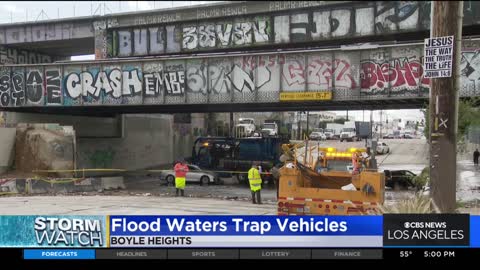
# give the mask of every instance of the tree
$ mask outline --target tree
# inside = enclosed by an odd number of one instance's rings
[[[328,122],[324,121],[320,121],[318,124],[318,127],[324,129],[326,129],[326,126]]]
[[[424,130],[424,135],[428,140],[429,136],[429,127],[430,129],[429,122],[429,106],[430,105],[426,104],[426,108],[420,111],[422,111],[423,112],[425,121]]]
[[[336,123],[341,124],[343,125],[346,121],[346,119],[342,117],[336,119],[332,122]]]
[[[480,125],[480,109],[474,106],[478,104],[479,98],[471,98],[473,99],[463,100],[459,101],[458,116],[458,133],[457,140],[462,139],[467,132],[470,126],[476,126]]]

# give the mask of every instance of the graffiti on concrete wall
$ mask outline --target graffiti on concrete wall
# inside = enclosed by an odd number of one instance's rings
[[[43,97],[44,89],[43,76],[42,72],[38,69],[31,69],[33,70],[28,70],[26,73],[26,92],[27,104],[37,105],[39,104],[43,104]]]
[[[95,59],[103,59],[107,58],[107,37],[106,28],[107,26],[105,21],[96,21],[94,22],[93,23],[94,34],[95,52]]]
[[[429,79],[423,77],[423,46],[398,46],[400,47],[355,51],[337,51],[294,54],[271,54],[255,56],[242,56],[161,60],[140,62],[116,63],[101,66],[97,63],[85,64],[64,64],[47,66],[41,70],[37,67],[8,66],[0,68],[0,105],[4,107],[27,106],[90,106],[94,105],[151,104],[218,103],[241,102],[277,102],[281,91],[324,91],[341,89],[348,96],[349,91],[364,95],[425,95],[429,89]],[[469,50],[462,53],[462,88],[479,92],[480,82],[480,52],[476,50]]]
[[[161,54],[166,53],[214,49],[257,46],[271,44],[286,44],[355,36],[366,36],[417,30],[424,28],[424,17],[429,16],[429,12],[422,12],[426,7],[420,2],[406,1],[400,2],[375,2],[377,5],[359,5],[355,7],[329,9],[321,8],[314,8],[310,11],[298,12],[289,14],[269,15],[250,17],[227,18],[223,21],[202,21],[198,23],[189,23],[170,25],[155,25],[147,27],[110,30],[108,40],[113,43],[109,53],[111,57],[120,57]]]
[[[11,64],[26,64],[47,63],[51,63],[53,60],[51,56],[34,52],[23,50],[19,50],[12,48],[7,48],[0,45],[0,65]]]
[[[429,87],[429,79],[423,77],[423,71],[422,62],[418,60],[411,61],[406,58],[399,58],[384,62],[379,62],[367,60],[361,62],[361,88],[363,92],[374,93],[392,91],[399,89],[425,89]]]
[[[6,68],[0,68],[0,105],[4,107],[9,106],[10,104],[11,95],[10,90],[10,70]]]

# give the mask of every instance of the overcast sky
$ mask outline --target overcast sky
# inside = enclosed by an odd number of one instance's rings
[[[0,1],[0,24],[15,22],[20,22],[64,18],[81,16],[100,15],[115,13],[157,9],[212,3],[222,1],[25,1],[21,2],[7,1]],[[398,118],[419,121],[423,118],[423,113],[419,110],[385,110],[382,117],[385,121],[387,115],[389,119]],[[349,114],[354,116],[356,120],[364,120],[369,121],[370,117],[370,111],[350,111]],[[83,60],[94,59],[93,55],[81,56],[72,57],[72,60]],[[374,121],[380,121],[380,111],[375,111],[373,115]],[[346,115],[346,112],[336,111],[336,115]]]

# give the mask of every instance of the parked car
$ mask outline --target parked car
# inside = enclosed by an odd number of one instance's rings
[[[333,139],[334,137],[334,133],[333,129],[325,129],[324,131],[324,135],[325,135],[327,140]]]
[[[378,142],[377,147],[377,154],[386,154],[390,152],[389,146],[386,143],[382,142]]]
[[[388,135],[384,135],[382,139],[394,139],[394,135],[392,134],[386,134]]]
[[[404,134],[403,138],[406,139],[414,139],[415,137],[413,135],[409,134]]]
[[[327,138],[325,134],[321,132],[315,132],[315,131],[311,133],[309,137],[310,140],[326,140]]]
[[[186,182],[196,182],[202,185],[215,184],[219,184],[220,180],[216,173],[205,170],[203,170],[199,167],[195,165],[188,164],[189,171],[186,176]],[[160,175],[160,181],[166,180],[167,184],[175,184],[175,173],[173,169],[171,170],[167,170],[163,171]]]
[[[393,189],[407,189],[410,187],[414,187],[414,183],[413,181],[416,176],[417,175],[412,172],[407,170],[384,170],[385,176],[385,183],[386,187],[389,187]]]

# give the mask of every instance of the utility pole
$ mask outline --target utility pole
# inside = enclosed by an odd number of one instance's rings
[[[296,120],[297,124],[297,140],[301,140],[302,139],[301,134],[301,112],[297,112],[296,114],[297,122]]]
[[[306,120],[307,121],[306,126],[306,134],[308,137],[309,131],[309,111],[307,111]]]
[[[430,112],[430,178],[433,201],[442,213],[454,213],[456,206],[456,138],[458,103],[458,91],[460,83],[460,66],[463,10],[463,1],[431,1],[431,27],[430,38],[437,37],[454,36],[454,42],[452,68],[452,77],[431,78],[430,102],[429,106]]]
[[[370,113],[370,139],[373,140],[373,110],[371,110]]]
[[[383,110],[380,110],[380,134],[379,139],[382,139],[382,133],[383,125],[382,118],[383,114]]]
[[[231,138],[232,137],[234,136],[234,114],[232,110],[230,113],[230,130],[229,134]]]

